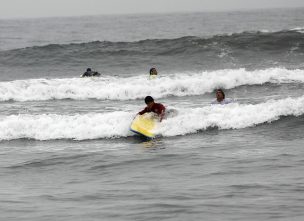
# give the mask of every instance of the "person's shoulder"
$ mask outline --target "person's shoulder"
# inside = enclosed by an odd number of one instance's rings
[[[157,78],[157,75],[149,75],[149,80],[153,80]]]
[[[93,73],[93,76],[100,76],[101,74],[100,73],[96,71],[96,72]]]
[[[157,106],[166,107],[161,103],[156,103]]]
[[[226,99],[225,99],[220,102],[216,100],[212,101],[211,104],[211,105],[222,104],[222,105],[229,104],[234,102],[232,99],[228,98]]]
[[[216,99],[210,103],[213,105],[218,104],[220,104]]]
[[[164,105],[160,103],[154,103],[153,109],[157,109],[164,110],[166,109]]]
[[[230,98],[226,98],[228,99],[224,99],[223,102],[225,104],[233,103],[233,100]]]

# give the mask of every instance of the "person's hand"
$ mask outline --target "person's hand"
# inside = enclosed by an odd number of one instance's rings
[[[164,114],[162,113],[160,116],[160,121],[161,123],[164,117]]]
[[[165,115],[165,112],[163,110],[160,115],[160,121],[161,123]]]

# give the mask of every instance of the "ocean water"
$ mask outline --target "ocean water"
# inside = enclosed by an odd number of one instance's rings
[[[304,214],[304,57],[304,8],[225,12],[166,14],[93,16],[88,17],[0,20],[0,220],[182,220],[304,220]],[[170,109],[176,110],[176,115],[167,118],[158,126],[156,139],[147,140],[130,132],[129,126],[136,113],[145,107],[143,100],[146,95],[150,95]],[[233,103],[226,105],[211,105],[217,88],[222,88]],[[78,78],[89,66],[103,75],[99,78]],[[155,66],[159,72],[159,78],[148,80],[148,69]]]

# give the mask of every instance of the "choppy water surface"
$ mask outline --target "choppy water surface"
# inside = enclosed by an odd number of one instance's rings
[[[303,9],[218,13],[206,13],[139,16],[108,16],[22,20],[1,20],[0,25],[0,216],[3,220],[223,220],[303,220],[304,181],[303,177],[304,141],[304,71],[303,66],[304,52]],[[150,141],[135,136],[128,128],[135,114],[144,107],[143,98],[150,94],[169,109],[175,109],[177,114],[167,118],[157,128],[157,138]],[[210,105],[216,88],[222,88],[234,102],[227,105]],[[89,66],[101,72],[103,77],[83,79],[78,77]],[[153,65],[159,70],[160,76],[154,80],[148,80],[147,71]]]

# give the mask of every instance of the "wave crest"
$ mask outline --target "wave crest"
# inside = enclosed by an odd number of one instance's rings
[[[280,63],[288,65],[292,59],[293,68],[302,65],[304,48],[304,37],[303,30],[298,28],[293,30],[286,30],[275,32],[246,32],[222,35],[216,35],[208,38],[191,36],[187,36],[175,39],[151,39],[133,42],[120,42],[98,41],[76,44],[52,44],[44,46],[37,46],[6,51],[0,51],[0,66],[7,67],[7,69],[18,68],[39,67],[44,70],[48,67],[58,67],[61,71],[65,66],[82,68],[88,64],[108,70],[112,70],[114,66],[124,67],[121,69],[133,67],[135,71],[134,63],[148,65],[152,62],[167,67],[173,64],[180,64],[180,68],[186,66],[189,68],[197,66],[202,67],[209,67],[213,69],[219,65],[223,68],[231,68],[235,65],[239,67],[255,67],[260,66],[264,63],[264,67],[274,67],[275,64]]]
[[[138,76],[126,78],[108,77],[80,79],[82,78],[56,79],[42,79],[20,80],[5,82],[0,82],[0,101],[36,101],[58,99],[66,99],[83,100],[87,99],[114,100],[130,100],[143,98],[148,95],[152,95],[156,98],[161,98],[173,95],[176,96],[183,96],[198,95],[210,92],[217,88],[229,89],[244,85],[261,85],[267,83],[277,83],[304,82],[304,70],[290,70],[277,68],[263,70],[247,71],[244,69],[229,70],[207,71],[199,73],[183,73],[164,76],[154,80],[148,80],[146,76]]]
[[[58,115],[54,114],[32,115],[18,115],[4,116],[0,117],[0,140],[10,140],[23,138],[41,140],[66,139],[86,140],[87,139],[99,139],[121,137],[125,137],[133,135],[129,130],[130,124],[134,116],[134,113],[120,111],[116,112],[99,114],[94,113],[82,115]],[[163,136],[174,136],[195,133],[198,131],[205,130],[211,127],[216,127],[219,129],[239,129],[253,126],[278,120],[282,116],[299,116],[304,114],[304,96],[297,98],[291,98],[269,101],[255,105],[249,104],[212,105],[194,109],[178,109],[178,114],[174,117],[165,119],[157,128],[156,133]]]

